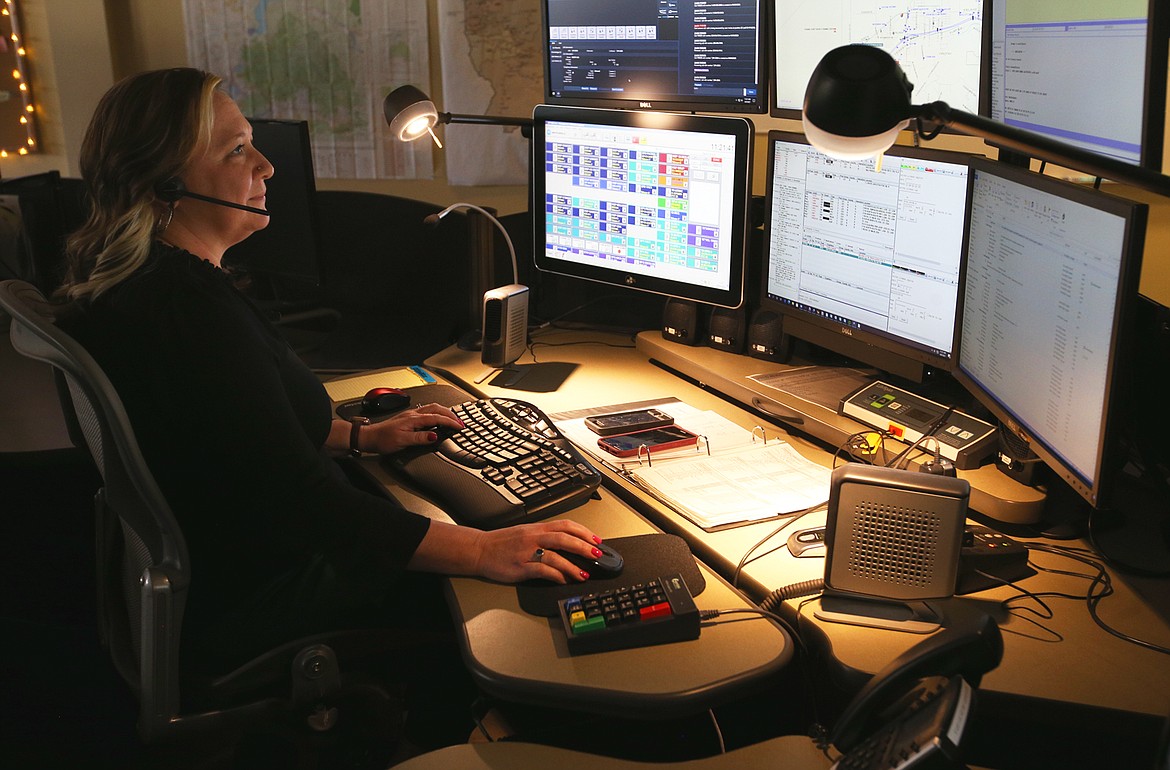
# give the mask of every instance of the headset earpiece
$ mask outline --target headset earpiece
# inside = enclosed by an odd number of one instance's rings
[[[177,201],[184,196],[187,191],[183,182],[179,177],[172,177],[156,185],[155,191],[158,198],[162,201],[172,203]]]

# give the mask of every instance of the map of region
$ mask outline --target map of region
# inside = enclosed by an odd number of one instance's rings
[[[776,106],[800,110],[810,75],[823,55],[834,48],[854,42],[881,47],[897,60],[913,86],[913,103],[919,104],[942,99],[955,108],[978,113],[982,15],[982,0],[776,0],[775,24],[776,28]]]
[[[430,87],[426,0],[184,0],[189,62],[224,77],[225,86],[247,117],[307,120],[310,126],[316,175],[323,178],[429,178],[432,174],[432,148],[428,142],[400,143],[390,139],[382,111],[384,95],[406,82],[427,91]]]
[[[542,101],[544,93],[543,44],[540,0],[439,0],[444,104],[439,109],[455,113],[531,118],[533,107]],[[527,184],[528,146],[519,129],[477,125],[447,125],[446,160],[448,182],[455,185],[492,184]]]

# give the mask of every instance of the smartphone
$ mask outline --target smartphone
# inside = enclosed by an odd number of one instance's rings
[[[585,419],[585,425],[593,432],[601,436],[630,433],[674,424],[674,418],[665,412],[653,408],[647,409],[589,417]]]
[[[637,457],[640,451],[651,453],[664,450],[696,445],[698,435],[676,425],[662,427],[631,433],[602,437],[597,440],[600,448],[618,457]]]

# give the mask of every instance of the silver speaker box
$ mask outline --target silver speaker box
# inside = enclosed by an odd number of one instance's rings
[[[481,360],[483,364],[495,367],[504,367],[516,361],[524,351],[527,340],[529,289],[524,285],[512,284],[490,290],[484,294],[482,323],[483,333]]]
[[[816,616],[826,620],[927,633],[939,627],[939,616],[926,600],[947,598],[954,594],[970,490],[967,480],[855,463],[836,468],[832,476],[826,532],[825,590]]]

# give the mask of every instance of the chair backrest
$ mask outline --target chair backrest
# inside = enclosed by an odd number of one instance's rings
[[[108,378],[85,349],[55,324],[54,308],[35,287],[25,281],[0,281],[0,309],[10,317],[9,332],[13,348],[25,356],[48,363],[63,375],[80,430],[104,482],[97,501],[99,630],[116,667],[137,695],[140,706],[139,730],[146,738],[179,714],[179,639],[189,577],[189,560],[185,542],[171,510],[141,454],[124,407]]]

